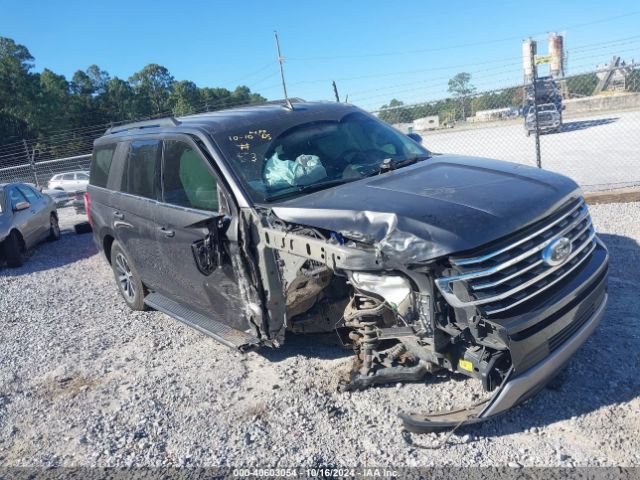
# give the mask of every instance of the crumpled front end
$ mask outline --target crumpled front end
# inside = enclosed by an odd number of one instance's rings
[[[595,234],[586,205],[582,199],[573,196],[548,216],[510,235],[470,251],[432,258],[416,259],[416,252],[429,250],[429,240],[396,236],[385,216],[365,219],[370,224],[386,225],[380,242],[356,235],[291,224],[271,219],[261,233],[261,246],[274,252],[285,303],[283,329],[304,333],[337,331],[342,343],[353,346],[356,356],[352,372],[342,385],[342,389],[360,389],[376,384],[418,380],[432,372],[443,368],[478,379],[486,390],[495,392],[491,399],[474,407],[436,415],[403,415],[406,427],[414,432],[451,427],[461,421],[477,421],[505,411],[530,397],[552,378],[594,330],[603,314],[606,303],[608,252]],[[395,256],[393,245],[400,241]]]

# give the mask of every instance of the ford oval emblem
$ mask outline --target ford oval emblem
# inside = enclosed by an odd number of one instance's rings
[[[565,237],[561,237],[552,241],[542,252],[542,258],[545,263],[550,266],[556,266],[566,262],[572,251],[572,244],[570,239]]]

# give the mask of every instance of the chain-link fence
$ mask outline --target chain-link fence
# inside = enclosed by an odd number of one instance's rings
[[[537,81],[489,91],[464,93],[446,98],[412,105],[392,105],[372,112],[405,132],[415,132],[422,135],[425,146],[434,152],[481,156],[536,166],[539,160],[541,167],[573,177],[585,190],[606,189],[640,185],[640,69],[637,64],[618,64],[577,75],[558,78],[540,77]],[[97,125],[54,134],[35,140],[19,141],[0,146],[0,182],[23,181],[45,186],[51,177],[58,173],[88,169],[93,140],[102,135],[109,125]]]
[[[524,85],[451,97],[419,104],[390,106],[374,112],[381,118],[405,132],[414,132],[421,135],[425,146],[435,152],[487,157],[535,166],[540,166],[572,177],[586,190],[598,190],[640,185],[640,69],[636,63],[598,70],[561,78],[541,77]],[[539,145],[535,144],[539,134]]]
[[[32,183],[46,188],[49,180],[56,174],[74,171],[88,170],[91,158],[91,153],[94,140],[103,134],[109,125],[98,125],[62,132],[54,133],[46,137],[30,140],[24,140],[0,146],[0,183],[17,181]]]

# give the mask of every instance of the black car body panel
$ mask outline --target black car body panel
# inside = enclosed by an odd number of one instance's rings
[[[409,263],[416,263],[456,252],[471,250],[517,231],[545,217],[569,199],[578,197],[577,185],[566,177],[530,167],[487,159],[447,155],[442,155],[427,161],[385,174],[299,197],[273,206],[273,212],[283,220],[334,231],[354,240],[376,244],[381,251]],[[488,191],[501,193],[487,196]]]
[[[143,122],[112,129],[95,142],[89,198],[95,243],[110,260],[111,245],[117,241],[142,278],[151,305],[239,350],[263,346],[280,347],[287,333],[338,333],[342,342],[352,344],[358,355],[346,389],[419,378],[440,367],[479,379],[487,390],[497,390],[492,402],[477,412],[478,419],[505,411],[537,391],[568,359],[600,322],[606,301],[608,253],[597,237],[578,186],[569,178],[539,169],[487,159],[450,155],[431,156],[426,149],[354,106],[336,103],[287,103],[248,107],[182,118]],[[161,142],[158,157],[137,160],[131,152],[137,140]],[[132,193],[124,180],[128,170],[147,177],[143,194]],[[411,428],[436,428],[438,421],[413,416],[404,419]],[[188,156],[176,156],[176,143]]]

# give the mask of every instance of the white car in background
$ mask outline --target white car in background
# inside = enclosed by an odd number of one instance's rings
[[[53,190],[63,190],[69,192],[86,191],[89,180],[89,172],[85,171],[76,171],[72,172],[67,172],[54,175],[48,182],[48,189]]]

